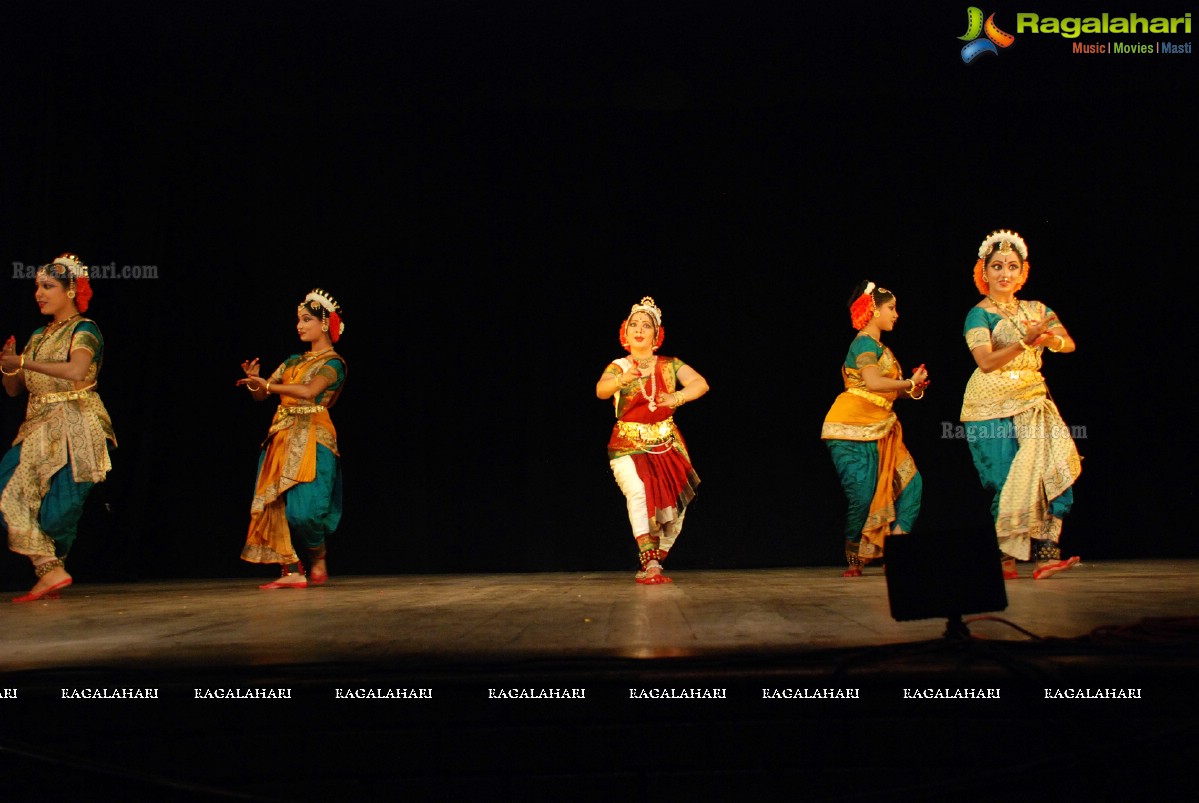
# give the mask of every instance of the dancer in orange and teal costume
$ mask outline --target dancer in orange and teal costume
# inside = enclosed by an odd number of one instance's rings
[[[895,295],[871,281],[861,282],[850,299],[851,323],[860,332],[851,343],[841,370],[844,389],[826,415],[821,436],[828,447],[848,503],[844,536],[847,567],[842,576],[860,577],[864,566],[883,557],[887,535],[910,533],[920,512],[923,481],[904,443],[900,424],[891,407],[900,396],[921,399],[928,384],[928,374],[923,364],[905,380],[897,358],[881,342],[882,333],[891,331],[898,319]]]
[[[663,562],[679,536],[688,504],[694,499],[699,479],[673,416],[680,407],[703,396],[710,389],[704,378],[682,360],[655,354],[665,338],[661,312],[651,296],[634,305],[620,329],[620,343],[630,354],[612,361],[596,383],[597,398],[613,400],[617,420],[609,440],[608,455],[615,480],[625,496],[628,516],[640,558],[640,568],[635,576],[636,582],[651,585],[672,582],[663,572]]]
[[[340,305],[325,291],[317,289],[309,293],[297,309],[297,331],[301,340],[309,345],[309,351],[289,357],[265,380],[260,377],[258,358],[241,363],[246,376],[236,384],[246,386],[258,402],[274,393],[280,401],[261,452],[248,534],[241,558],[249,562],[281,565],[281,577],[260,587],[265,589],[300,588],[323,584],[327,579],[327,539],[338,527],[342,513],[342,481],[336,431],[328,412],[341,394],[346,378],[346,362],[333,348],[345,329]],[[310,566],[306,573],[295,546],[296,541],[305,551]]]
[[[12,600],[19,603],[55,598],[74,581],[63,564],[74,542],[86,498],[93,485],[104,480],[112,467],[108,448],[117,444],[110,417],[96,390],[104,355],[104,341],[96,322],[81,316],[88,308],[92,292],[87,266],[74,254],[64,254],[35,272],[35,298],[41,312],[51,317],[49,324],[36,330],[18,355],[13,336],[8,339],[0,353],[0,370],[7,395],[28,394],[26,417],[12,446],[0,461],[0,520],[7,531],[9,549],[30,558],[37,580],[29,592]]]
[[[1062,559],[1060,543],[1063,520],[1073,505],[1073,486],[1081,472],[1081,460],[1071,434],[1049,394],[1041,369],[1044,349],[1059,353],[1073,353],[1076,344],[1054,312],[1042,302],[1018,300],[1015,296],[1029,278],[1028,248],[1022,236],[1009,230],[999,230],[987,236],[980,245],[974,271],[974,284],[984,297],[966,316],[964,335],[977,367],[968,380],[960,416],[974,463],[984,488],[993,494],[991,509],[1006,579],[1018,579],[1017,560],[1037,560],[1033,579],[1047,579],[1080,563],[1077,556]]]

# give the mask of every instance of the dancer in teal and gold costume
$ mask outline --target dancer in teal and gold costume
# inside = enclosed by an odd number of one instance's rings
[[[883,556],[886,536],[910,532],[921,509],[922,479],[903,441],[901,425],[891,407],[900,396],[922,399],[929,377],[923,365],[904,380],[900,364],[880,340],[882,333],[891,331],[898,319],[895,295],[867,280],[859,284],[850,301],[851,322],[860,333],[852,342],[841,368],[844,390],[834,402],[825,419],[821,436],[829,449],[848,502],[845,535],[845,554],[848,565],[843,577],[861,577],[863,566]]]
[[[251,508],[251,522],[241,559],[255,563],[281,564],[281,578],[259,587],[266,589],[297,588],[323,584],[328,578],[326,540],[338,527],[342,510],[342,486],[336,431],[327,410],[335,404],[346,379],[346,362],[332,347],[344,331],[340,305],[327,293],[318,289],[310,292],[297,309],[297,330],[301,340],[311,346],[308,352],[291,356],[266,380],[260,378],[257,358],[241,363],[246,376],[236,384],[247,386],[255,400],[263,400],[273,393],[279,396],[279,404],[260,455],[255,494]],[[306,574],[294,544],[298,542],[305,549],[310,568]]]
[[[1006,579],[1018,579],[1016,560],[1037,559],[1033,579],[1046,579],[1079,563],[1079,557],[1062,558],[1059,543],[1063,520],[1073,504],[1073,486],[1081,471],[1081,461],[1070,433],[1049,393],[1041,369],[1044,349],[1065,354],[1075,351],[1075,343],[1055,313],[1042,302],[1018,300],[1014,295],[1027,281],[1029,268],[1027,244],[1017,233],[1001,229],[987,236],[980,246],[974,270],[974,285],[986,297],[968,312],[963,333],[977,366],[966,387],[961,414],[969,447],[983,487],[994,494],[991,507]]]
[[[620,343],[630,355],[612,361],[596,383],[597,398],[613,400],[617,420],[609,439],[608,454],[615,480],[625,496],[629,522],[639,551],[640,569],[634,577],[637,583],[653,585],[672,582],[663,572],[662,565],[680,533],[688,504],[693,500],[699,479],[673,417],[678,408],[706,394],[709,388],[704,378],[682,360],[655,354],[664,339],[661,311],[648,295],[633,307],[620,329]]]
[[[96,390],[104,355],[104,341],[96,322],[81,316],[88,308],[92,293],[87,267],[74,254],[64,254],[37,270],[35,298],[41,312],[52,319],[47,325],[36,330],[20,353],[15,352],[15,338],[9,337],[0,354],[0,369],[6,394],[14,397],[24,391],[29,394],[25,419],[11,448],[0,462],[0,517],[7,532],[9,549],[31,559],[37,580],[29,593],[13,599],[16,603],[56,597],[73,582],[63,563],[74,542],[85,499],[93,485],[104,480],[111,469],[109,445],[116,446],[111,420]]]

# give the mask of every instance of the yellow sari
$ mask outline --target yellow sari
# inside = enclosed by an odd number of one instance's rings
[[[332,384],[319,398],[310,401],[282,395],[267,436],[251,509],[251,521],[241,557],[248,562],[292,564],[299,560],[293,544],[287,518],[284,494],[298,484],[312,482],[317,476],[317,445],[323,445],[338,457],[337,435],[328,411],[340,393],[340,383],[335,390]],[[292,358],[279,367],[269,379],[272,384],[307,384],[323,372],[333,372],[327,365],[332,360],[344,361],[335,352],[329,351],[314,359]]]
[[[897,518],[896,501],[917,474],[916,465],[903,440],[901,426],[891,407],[898,397],[899,391],[880,393],[867,390],[861,371],[865,367],[873,364],[884,378],[902,378],[902,369],[891,350],[863,333],[855,340],[850,352],[853,368],[847,362],[842,365],[842,377],[845,390],[837,396],[823,423],[821,438],[826,441],[838,440],[875,443],[878,454],[877,472],[865,521],[860,528],[861,540],[857,554],[866,560],[882,556],[885,539]],[[865,491],[861,488],[845,488],[848,497]]]

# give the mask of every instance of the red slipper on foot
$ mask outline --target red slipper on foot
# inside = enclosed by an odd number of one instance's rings
[[[32,592],[13,598],[12,602],[17,604],[37,601],[44,598],[49,599],[59,599],[61,596],[60,590],[72,584],[74,578],[69,577],[39,593]]]
[[[259,586],[260,589],[300,589],[307,588],[308,584],[307,580],[294,583],[288,583],[277,581],[273,581]]]
[[[1037,568],[1033,573],[1033,580],[1047,579],[1058,573],[1069,569],[1080,563],[1081,558],[1077,556],[1073,556],[1065,560]]]
[[[640,584],[654,585],[672,583],[672,579],[662,574],[660,568],[652,567],[642,576],[635,578],[636,582]]]

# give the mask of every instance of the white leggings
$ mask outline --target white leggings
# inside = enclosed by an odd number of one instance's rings
[[[634,537],[645,535],[653,535],[659,539],[659,548],[664,551],[669,551],[681,531],[685,515],[685,511],[663,521],[648,517],[645,487],[637,472],[635,462],[631,456],[626,455],[609,461],[616,481],[625,496],[628,510],[628,515]],[[676,509],[672,508],[668,511],[659,510],[658,519],[670,516]]]

